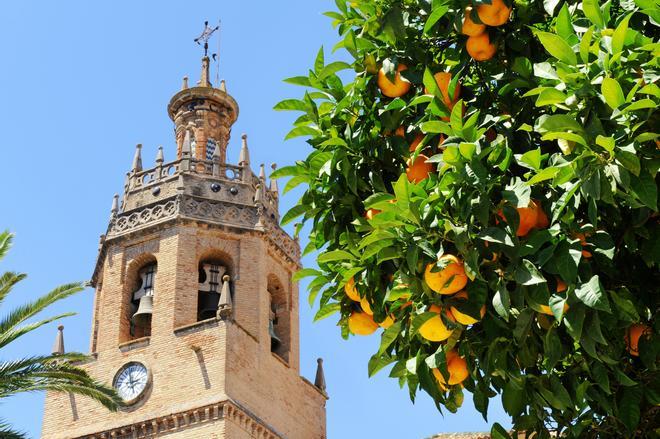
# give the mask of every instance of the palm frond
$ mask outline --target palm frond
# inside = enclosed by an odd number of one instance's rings
[[[64,313],[50,318],[11,329],[5,332],[0,332],[0,349],[17,338],[30,332],[44,325],[63,318],[75,315],[75,313]]]
[[[87,355],[75,352],[61,354],[44,356],[36,356],[14,360],[5,361],[0,364],[0,382],[2,381],[3,377],[9,374],[20,370],[38,365],[67,361],[65,362],[81,362],[91,358]]]
[[[11,290],[14,285],[24,279],[28,275],[21,273],[9,272],[5,272],[0,278],[0,304]]]
[[[13,240],[13,234],[6,230],[0,233],[0,260],[2,260],[10,248]]]
[[[27,437],[25,433],[14,430],[4,421],[0,419],[0,438],[5,439],[26,439]]]
[[[5,333],[19,324],[40,312],[52,304],[58,301],[66,298],[82,290],[84,285],[79,282],[62,285],[56,288],[45,295],[30,303],[20,306],[11,312],[0,321],[0,335]]]

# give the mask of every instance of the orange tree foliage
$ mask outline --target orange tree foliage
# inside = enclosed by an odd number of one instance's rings
[[[304,268],[296,277],[311,276],[309,303],[319,303],[317,319],[338,314],[342,336],[349,337],[349,317],[369,307],[374,316],[360,315],[360,333],[374,332],[370,319],[383,326],[380,347],[367,365],[370,375],[385,367],[413,397],[420,390],[427,392],[440,408],[456,411],[469,391],[476,407],[486,418],[489,399],[499,395],[516,428],[548,438],[550,428],[566,436],[643,437],[658,427],[660,392],[658,373],[658,300],[660,287],[660,226],[658,210],[659,127],[658,40],[659,10],[655,0],[515,0],[492,0],[500,11],[483,21],[505,20],[502,25],[482,27],[478,12],[487,9],[492,1],[444,0],[336,0],[336,10],[327,13],[341,36],[335,48],[346,50],[351,61],[325,62],[322,48],[308,74],[286,80],[306,88],[303,98],[281,101],[275,109],[302,111],[288,137],[307,136],[314,151],[305,159],[277,171],[276,177],[290,177],[285,191],[304,183],[306,190],[299,202],[283,218],[283,224],[301,218],[312,225],[308,252],[318,251],[318,269]],[[461,295],[435,293],[424,279],[446,266],[447,254],[459,257],[468,280]],[[452,384],[446,357],[464,357],[469,374],[460,384]],[[430,341],[418,331],[430,319],[452,331],[445,341]],[[478,34],[466,48],[467,38],[461,31],[468,5],[468,33]],[[505,438],[507,433],[496,423],[492,435]],[[405,168],[413,163],[415,172],[408,181]],[[632,349],[627,348],[628,333],[633,334]]]

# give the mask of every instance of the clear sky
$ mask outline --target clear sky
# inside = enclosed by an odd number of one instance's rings
[[[99,234],[105,233],[113,194],[120,192],[137,143],[143,143],[143,166],[151,167],[158,145],[164,146],[166,161],[175,155],[173,126],[165,110],[170,97],[179,90],[182,76],[189,75],[193,84],[198,78],[201,49],[191,41],[201,32],[204,20],[222,20],[220,77],[227,79],[228,92],[239,102],[240,110],[228,151],[228,162],[237,162],[242,132],[248,133],[254,170],[260,163],[286,165],[307,155],[309,149],[303,140],[282,141],[296,115],[271,111],[274,104],[283,98],[299,96],[302,89],[282,83],[283,78],[306,73],[321,45],[329,52],[338,37],[322,12],[334,8],[334,1],[300,0],[243,2],[231,1],[70,1],[64,2],[23,0],[4,3],[0,21],[0,126],[1,130],[0,229],[8,228],[16,233],[15,248],[0,265],[0,271],[13,270],[27,272],[29,276],[2,306],[1,313],[64,282],[90,279],[97,251]],[[424,438],[440,432],[489,430],[467,395],[459,414],[439,414],[429,398],[421,394],[414,405],[384,370],[372,380],[367,377],[367,360],[377,348],[379,337],[340,339],[335,317],[314,324],[302,283],[301,288],[301,374],[313,380],[317,357],[323,357],[328,386],[327,419],[329,438]],[[88,351],[93,293],[90,289],[56,306],[51,312],[74,310],[79,314],[64,321],[66,350]],[[39,437],[44,394],[33,394],[0,401],[0,416],[35,437]],[[50,352],[57,328],[53,323],[0,352],[0,359]],[[489,420],[508,423],[498,401],[492,401]],[[301,192],[287,194],[281,204],[283,212],[294,203]],[[303,264],[313,266],[315,257],[307,257]]]

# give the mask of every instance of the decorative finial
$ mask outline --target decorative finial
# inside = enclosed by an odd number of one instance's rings
[[[119,196],[118,194],[114,194],[112,203],[111,212],[111,216],[113,217],[117,215],[119,209],[118,206]]]
[[[188,81],[188,76],[184,76],[183,79],[182,86],[182,90],[185,90],[189,88]]]
[[[266,177],[265,170],[265,166],[266,165],[262,164],[260,166],[259,179],[265,182]]]
[[[218,305],[218,315],[223,318],[231,314],[232,302],[231,298],[230,285],[229,283],[231,279],[229,275],[224,275],[222,278],[223,282]]]
[[[52,353],[54,355],[61,355],[65,353],[64,340],[63,331],[64,327],[63,325],[59,325],[57,329],[58,329],[58,333],[57,333],[55,342],[53,346]]]
[[[156,160],[155,160],[157,164],[162,164],[164,160],[164,156],[163,147],[159,145],[156,157]]]
[[[277,179],[273,178],[271,173],[270,186],[270,192],[273,193],[276,197],[278,194],[278,190]],[[274,173],[277,168],[277,164],[272,162],[271,167]]]
[[[132,172],[135,173],[142,171],[142,167],[141,152],[142,144],[137,144],[132,166]]]
[[[238,165],[244,167],[249,167],[250,159],[247,140],[247,134],[242,134],[242,145],[239,157]]]
[[[262,202],[263,200],[263,195],[262,186],[263,185],[259,184],[256,186],[256,190],[255,194],[254,199],[255,204],[258,204]]]
[[[190,131],[186,129],[185,133],[181,151],[182,152],[182,156],[187,157],[189,157],[191,152],[191,140]]]
[[[226,93],[227,91],[226,86],[226,82],[224,79],[220,81],[220,90]]]
[[[326,383],[324,375],[323,364],[323,359],[318,357],[317,362],[317,367],[314,385],[322,391],[325,392],[326,388]]]

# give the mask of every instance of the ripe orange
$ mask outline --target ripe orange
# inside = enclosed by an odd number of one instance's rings
[[[411,144],[410,143],[409,150],[410,152],[414,152],[417,148],[417,147],[421,142],[424,138],[424,135],[420,134],[417,134],[415,138]]]
[[[350,332],[356,335],[369,335],[373,333],[378,329],[378,325],[369,314],[362,312],[355,311],[348,317],[348,325]]]
[[[625,340],[628,352],[634,356],[639,356],[639,352],[638,347],[639,339],[643,334],[647,338],[650,334],[650,328],[643,324],[632,324],[628,329],[625,336]]]
[[[552,311],[550,307],[546,305],[540,305],[542,315],[543,314],[549,315],[551,316],[553,315]],[[563,311],[564,315],[569,309],[569,305],[566,303],[564,303]]]
[[[582,247],[586,247],[588,244],[586,240],[586,236],[585,233],[580,232],[573,235],[576,236],[574,237],[579,239],[582,246]],[[582,251],[582,255],[585,259],[589,259],[593,256],[591,252],[587,250],[583,249]]]
[[[395,136],[404,137],[405,137],[405,130],[403,126],[400,126],[395,130],[394,134]]]
[[[352,300],[358,302],[361,300],[360,296],[355,286],[355,282],[353,277],[348,280],[344,287],[345,294]]]
[[[462,313],[456,308],[452,305],[450,308],[451,313],[456,321],[464,325],[470,325],[476,323],[478,320],[466,314]],[[454,298],[460,298],[467,302],[468,299],[468,295],[467,291],[463,290],[454,295]],[[481,318],[483,318],[486,312],[486,307],[487,306],[483,305],[480,311]]]
[[[567,290],[567,285],[562,279],[558,278],[556,280],[556,292],[562,292]]]
[[[364,216],[365,216],[366,219],[371,220],[378,214],[381,212],[380,210],[371,208],[366,211]]]
[[[544,229],[549,227],[550,223],[548,218],[544,211],[543,211],[541,203],[535,200],[531,201],[534,203],[537,209],[537,220],[535,226],[535,228],[540,229]]]
[[[537,225],[539,208],[534,200],[531,201],[528,207],[516,208],[519,215],[519,225],[516,234],[519,237],[525,236]],[[501,209],[497,215],[506,221],[506,219]]]
[[[457,292],[464,288],[468,280],[464,270],[463,261],[451,254],[441,256],[438,262],[449,262],[440,271],[432,272],[432,268],[436,265],[432,263],[427,265],[425,270],[424,279],[430,289],[440,294],[449,295]]]
[[[477,61],[485,61],[491,59],[495,54],[497,50],[497,46],[491,42],[488,33],[484,31],[484,33],[474,36],[469,37],[466,42],[466,48],[470,56]]]
[[[464,358],[459,356],[455,350],[452,350],[446,353],[446,358],[447,370],[449,373],[449,379],[446,381],[439,369],[433,369],[432,371],[437,380],[440,385],[441,390],[446,390],[446,384],[453,385],[462,383],[469,375],[467,367],[467,363]]]
[[[502,0],[492,0],[491,4],[481,4],[477,6],[477,13],[481,21],[485,24],[491,26],[500,26],[504,24],[508,21],[511,11],[511,7],[507,6]]]
[[[366,297],[363,297],[360,301],[360,305],[363,311],[371,316],[373,316],[373,312],[369,303]]]
[[[379,326],[385,329],[389,328],[395,321],[394,317],[390,315],[388,315],[383,321],[379,323]]]
[[[482,34],[486,30],[486,26],[483,24],[478,24],[473,21],[471,17],[471,14],[473,10],[472,6],[467,6],[464,12],[464,18],[461,30],[461,34],[469,36],[474,36]]]
[[[449,338],[453,331],[445,325],[440,314],[442,310],[438,305],[431,305],[428,312],[434,312],[439,314],[431,318],[422,324],[419,329],[420,335],[427,340],[436,342],[443,341]],[[453,316],[446,310],[444,310],[445,315],[449,320],[454,321]]]
[[[418,183],[424,180],[428,177],[430,173],[434,172],[434,167],[432,163],[427,163],[428,157],[420,153],[413,162],[409,158],[406,163],[407,164],[406,173],[409,181],[413,183]]]
[[[377,83],[383,95],[393,98],[403,96],[409,91],[411,84],[408,80],[401,76],[400,72],[407,70],[407,65],[400,63],[397,68],[397,72],[395,73],[394,82],[391,82],[382,67],[379,71]]]
[[[456,102],[458,101],[460,96],[461,86],[460,81],[456,84],[453,95],[450,98],[449,93],[449,85],[451,81],[452,77],[451,73],[447,72],[439,72],[434,74],[434,78],[443,98],[444,104],[451,110]],[[428,92],[425,87],[425,94],[428,94]]]

